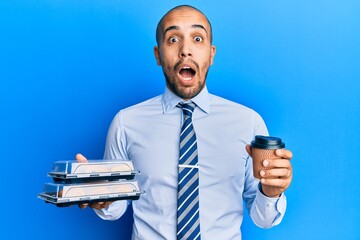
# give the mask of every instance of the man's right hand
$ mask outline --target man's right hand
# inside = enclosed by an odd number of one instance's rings
[[[87,204],[89,203],[78,204],[79,208],[83,209],[89,206],[90,207],[99,210],[108,207],[112,202],[113,201],[109,201],[105,202],[99,202],[93,203]],[[83,163],[88,161],[82,154],[78,153],[77,155],[76,153],[76,158],[77,162],[81,162]]]

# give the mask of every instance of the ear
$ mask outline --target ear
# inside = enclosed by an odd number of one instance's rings
[[[216,48],[213,44],[211,47],[210,56],[210,65],[214,64],[213,63],[214,57],[216,53]]]
[[[157,66],[158,64],[160,67],[161,63],[161,62],[159,50],[158,46],[155,46],[154,49],[154,54],[157,62]]]

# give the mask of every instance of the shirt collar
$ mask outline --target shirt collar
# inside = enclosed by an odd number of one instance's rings
[[[172,92],[166,87],[165,91],[163,95],[162,100],[163,112],[166,113],[170,111],[176,107],[178,103],[181,103],[186,102]],[[190,101],[194,102],[200,109],[206,113],[210,113],[210,95],[208,91],[206,86],[204,86],[204,87],[199,94],[192,99]]]

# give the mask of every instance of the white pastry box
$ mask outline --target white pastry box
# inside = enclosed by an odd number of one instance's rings
[[[88,160],[88,162],[78,162],[74,160],[69,160],[67,161],[58,161],[53,163],[53,167],[52,171],[47,174],[53,178],[55,182],[62,181],[69,182],[78,182],[97,179],[98,180],[105,179],[109,180],[122,179],[130,180],[134,179],[134,176],[140,172],[135,170],[132,162],[127,160]]]
[[[108,201],[125,200],[123,199],[132,200],[137,200],[143,192],[139,187],[137,181],[127,181],[120,180],[116,181],[101,181],[77,184],[57,183],[46,183],[44,186],[44,191],[38,195],[38,197],[48,203],[52,203],[60,207],[68,206],[74,204],[87,203]]]

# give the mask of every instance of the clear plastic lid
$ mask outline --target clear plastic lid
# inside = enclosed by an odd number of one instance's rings
[[[140,172],[139,171],[135,171],[132,162],[127,160],[88,160],[88,162],[78,162],[75,160],[69,160],[65,161],[58,161],[54,163],[52,171],[47,174],[57,179],[68,179],[85,178],[108,177],[120,178],[124,177],[128,179],[133,179],[133,176]]]
[[[48,202],[61,206],[65,206],[74,204],[79,203],[84,203],[104,201],[112,201],[125,199],[129,199],[136,200],[144,192],[140,190],[137,181],[98,181],[91,183],[78,184],[46,183],[44,186],[44,192],[39,194],[38,197]]]

